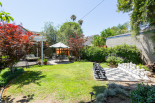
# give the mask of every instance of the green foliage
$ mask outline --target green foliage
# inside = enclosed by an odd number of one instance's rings
[[[105,89],[104,93],[104,97],[115,96],[116,94],[117,93],[113,90],[115,89]]]
[[[75,37],[74,33],[75,33],[79,35],[83,33],[83,32],[79,24],[75,22],[65,22],[60,28],[58,32],[59,36],[58,34],[58,41],[60,41],[65,44],[68,45],[68,41],[66,41],[70,39],[69,36],[73,37],[74,38]]]
[[[66,54],[63,52],[62,52],[58,55],[62,55],[62,56]]]
[[[44,58],[43,62],[47,62],[49,60],[45,59]]]
[[[1,70],[0,75],[0,86],[4,86],[11,81],[11,80],[19,75],[24,72],[23,68],[18,67],[20,68],[14,67],[13,70],[14,68],[14,73],[10,73],[12,72],[8,69],[10,68],[8,68]]]
[[[117,57],[119,56],[115,54],[111,54],[107,56],[106,57],[106,61],[111,64],[116,64],[117,65],[119,63],[123,63],[125,59],[121,58],[123,57]]]
[[[114,89],[118,88],[125,89],[125,87],[124,86],[113,83],[109,83],[108,85],[108,89]]]
[[[115,36],[116,35],[112,29],[108,28],[106,29],[104,29],[101,33],[101,37],[106,38],[110,36]]]
[[[42,59],[38,58],[38,61],[41,62],[41,60]]]
[[[71,55],[67,57],[68,59],[72,56]]]
[[[86,59],[90,61],[98,61],[96,62],[101,61],[105,61],[105,56],[109,55],[108,54],[108,52],[105,48],[101,47],[90,47],[87,49],[83,48],[82,51],[82,53],[81,58]]]
[[[76,20],[76,16],[74,15],[73,14],[70,18],[74,21]]]
[[[112,36],[119,35],[120,34],[127,33],[128,32],[129,24],[128,22],[125,23],[121,25],[120,23],[118,26],[114,26],[110,28],[104,29],[101,33],[101,37],[106,38]]]
[[[131,91],[130,96],[129,96],[132,102],[133,103],[154,103],[155,99],[155,86],[153,85],[149,86],[148,84],[146,85],[145,86],[142,82],[142,84],[138,84],[138,88],[137,86],[136,90]]]
[[[133,34],[135,35],[139,33],[141,27],[145,27],[149,26],[150,27],[155,25],[155,1],[153,0],[117,0],[117,2],[118,12],[122,11],[123,13],[127,12],[131,12],[130,15],[130,22],[132,33]]]
[[[105,45],[106,43],[106,39],[102,38],[104,37],[98,36],[94,36],[93,41],[90,42],[94,45],[92,46],[100,46],[98,47]]]
[[[128,97],[129,96],[127,92],[123,89],[119,88],[114,88],[116,89],[112,89],[114,90],[116,94],[122,94]]]
[[[56,27],[54,27],[53,22],[45,22],[44,29],[42,32],[43,32],[47,39],[46,41],[47,41],[49,45],[52,45],[56,43],[57,41],[58,31]]]
[[[129,96],[127,92],[124,90],[126,88],[124,86],[113,83],[109,83],[108,85],[108,89],[106,89],[105,88],[104,93],[101,93],[96,96],[97,103],[102,103],[106,102],[107,98],[108,97],[112,97],[110,96],[114,97],[112,96],[117,96],[117,94],[121,94],[127,97]]]
[[[103,93],[101,93],[97,95],[96,98],[97,103],[102,103],[106,102],[107,98],[106,99]]]
[[[9,24],[10,21],[14,21],[13,17],[10,16],[10,13],[4,12],[5,11],[0,11],[0,21],[7,21]],[[2,3],[0,1],[0,5],[2,8]]]
[[[135,65],[140,67],[139,68],[139,69],[143,69],[142,68],[146,70],[147,71],[152,71],[152,69],[150,69],[150,68],[145,66],[140,63],[140,64]]]
[[[82,49],[82,58],[85,59],[89,60],[90,61],[94,61],[105,62],[106,60],[106,58],[105,57],[110,54],[117,54],[119,57],[126,58],[124,62],[131,62],[137,64],[142,63],[140,55],[140,52],[136,46],[132,45],[128,45],[124,44],[125,45],[118,45],[114,47],[107,48],[99,47],[90,47],[87,49],[83,48],[85,49]]]
[[[2,8],[2,3],[0,1],[0,5]]]

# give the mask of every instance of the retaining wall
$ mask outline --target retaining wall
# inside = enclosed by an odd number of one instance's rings
[[[144,64],[153,64],[151,63],[155,62],[155,55],[153,55],[155,44],[151,38],[151,35],[152,37],[153,33],[141,33],[135,37],[133,37],[132,38],[131,33],[127,33],[125,34],[119,35],[107,38],[106,43],[107,47],[113,47],[113,46],[126,44],[129,45],[136,45],[136,47],[140,50],[142,55],[141,58],[143,60]]]

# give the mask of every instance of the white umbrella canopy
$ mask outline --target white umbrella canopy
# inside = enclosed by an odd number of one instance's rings
[[[48,47],[60,48],[70,48],[68,46],[60,42],[59,42],[55,44]]]
[[[60,48],[69,48],[68,46],[60,42],[59,42],[55,44],[48,47],[50,47],[59,48],[59,55],[60,53]],[[61,51],[62,53],[62,50]]]

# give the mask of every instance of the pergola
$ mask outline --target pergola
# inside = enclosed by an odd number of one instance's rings
[[[41,51],[41,65],[43,65],[43,41],[44,41],[48,40],[44,38],[47,36],[36,36],[32,39],[35,41],[41,41],[42,42]],[[37,50],[37,57],[38,55],[38,48]]]

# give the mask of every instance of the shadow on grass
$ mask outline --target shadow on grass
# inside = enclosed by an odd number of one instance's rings
[[[105,88],[106,89],[108,88],[105,86],[93,86],[92,89],[93,87],[93,91],[95,95],[92,97],[95,97],[99,94],[104,92]]]
[[[3,96],[2,101],[2,103],[15,103],[13,102],[20,103],[26,103],[33,99],[34,95],[34,94],[30,95],[24,96],[23,97],[16,101],[12,101],[16,98],[11,98],[11,95],[7,96]]]
[[[16,88],[20,88],[24,86],[25,85],[29,85],[31,83],[37,84],[37,85],[41,86],[40,82],[38,82],[39,79],[47,77],[45,76],[47,75],[42,75],[42,72],[40,71],[25,71],[25,73],[21,76],[14,82],[11,84],[16,84],[19,86]]]
[[[90,91],[90,92],[93,92],[95,95],[92,96],[92,100],[95,99],[95,98],[98,94],[103,93],[105,89],[107,89],[107,87],[106,86],[93,86],[92,88],[93,88],[93,91]],[[77,103],[91,103],[90,101],[91,101],[91,94],[87,94],[90,95],[90,100],[89,101],[83,101],[82,99],[80,102]],[[93,103],[93,102],[92,102]]]

